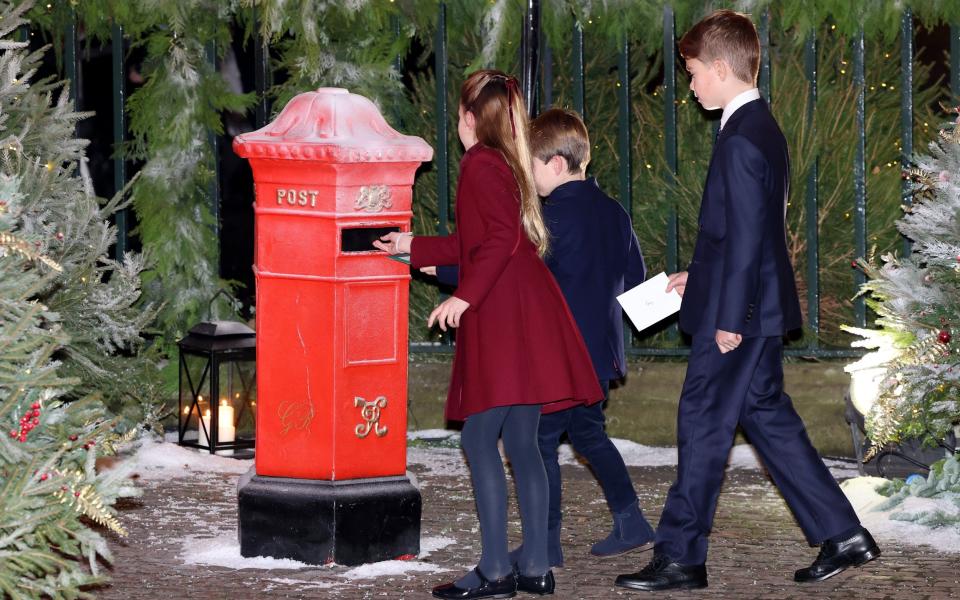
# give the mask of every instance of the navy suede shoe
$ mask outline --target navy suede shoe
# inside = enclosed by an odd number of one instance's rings
[[[654,529],[644,517],[637,501],[624,511],[613,514],[613,529],[608,537],[592,546],[590,553],[595,556],[606,557],[618,555],[636,549],[653,542],[655,535]]]

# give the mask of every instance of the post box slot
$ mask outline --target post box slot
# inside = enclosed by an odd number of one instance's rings
[[[341,230],[341,252],[345,253],[356,252],[368,252],[377,250],[373,247],[373,242],[389,232],[400,232],[399,227],[360,227],[358,228],[345,228]]]

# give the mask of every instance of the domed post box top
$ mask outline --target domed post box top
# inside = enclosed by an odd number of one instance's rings
[[[400,134],[388,125],[375,105],[369,99],[340,88],[320,88],[315,91],[299,94],[288,103],[275,120],[259,130],[237,136],[233,143],[234,151],[243,158],[265,158],[320,161],[338,163],[396,162],[420,162],[432,160],[432,147],[419,137]]]

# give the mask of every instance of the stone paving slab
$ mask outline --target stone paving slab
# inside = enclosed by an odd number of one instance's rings
[[[471,568],[478,558],[479,536],[469,481],[448,473],[435,473],[422,465],[410,464],[422,487],[423,505],[422,539],[434,543],[445,538],[457,540],[409,566],[427,570],[352,579],[350,567],[332,566],[290,569],[235,569],[199,564],[185,564],[183,555],[212,545],[236,542],[236,475],[195,473],[175,479],[143,481],[144,497],[123,502],[120,513],[130,536],[109,539],[115,560],[110,586],[96,590],[97,598],[122,600],[199,598],[236,600],[272,598],[316,599],[430,598],[429,590]],[[709,588],[685,593],[653,594],[623,590],[612,586],[617,574],[637,570],[651,558],[649,550],[601,560],[588,555],[590,545],[607,534],[610,522],[599,487],[586,467],[564,465],[563,469],[565,518],[563,534],[566,568],[556,570],[557,600],[605,598],[738,599],[779,600],[796,598],[937,600],[960,597],[960,556],[890,540],[879,540],[884,554],[879,560],[819,584],[800,586],[792,581],[793,570],[812,562],[817,549],[808,547],[779,495],[762,471],[730,470],[720,497],[708,564]],[[655,524],[674,473],[673,467],[630,467],[644,510]],[[519,541],[519,525],[515,502],[511,499],[511,541]]]

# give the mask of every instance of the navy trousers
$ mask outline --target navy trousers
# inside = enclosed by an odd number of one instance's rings
[[[541,415],[539,429],[539,446],[547,476],[549,488],[549,504],[548,527],[552,529],[559,526],[562,518],[561,503],[561,476],[557,450],[562,436],[566,432],[574,449],[588,461],[602,488],[611,513],[621,513],[638,499],[622,457],[606,433],[603,402],[587,406],[582,405],[558,412]],[[609,381],[600,381],[606,399],[609,389]]]
[[[795,411],[788,395],[783,392],[782,338],[744,338],[736,350],[722,355],[712,337],[694,337],[678,410],[678,466],[676,482],[670,488],[657,530],[655,551],[681,564],[696,565],[705,563],[709,536],[728,456],[738,423],[754,447],[810,543],[818,544],[859,524],[857,516],[810,441],[802,421]]]

